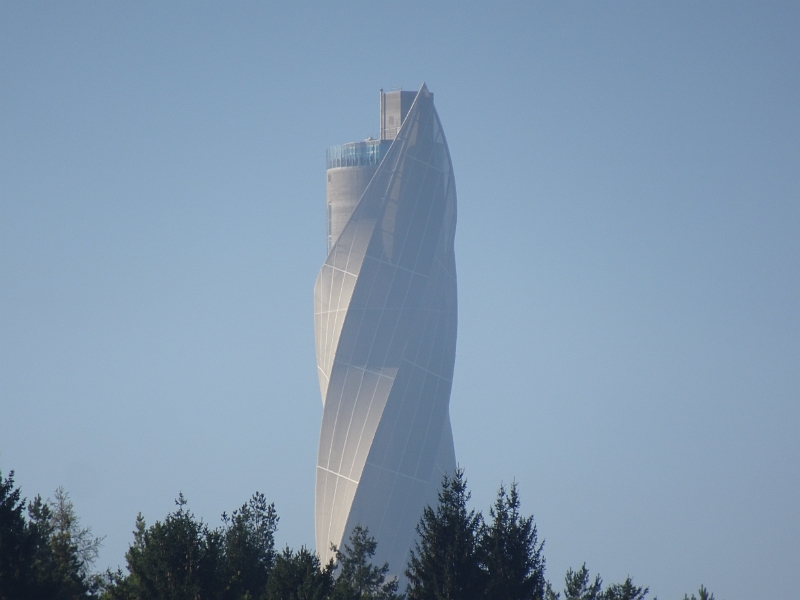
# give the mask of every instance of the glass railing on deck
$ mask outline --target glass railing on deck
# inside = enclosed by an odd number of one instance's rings
[[[362,142],[354,142],[330,147],[327,151],[326,164],[327,169],[342,167],[371,166],[375,166],[379,165],[391,144],[391,140],[374,140],[370,139]]]

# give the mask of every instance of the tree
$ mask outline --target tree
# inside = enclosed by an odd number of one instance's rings
[[[69,599],[93,596],[99,585],[99,580],[90,573],[91,567],[97,558],[103,539],[93,537],[91,529],[82,527],[68,494],[61,486],[54,493],[54,499],[44,503],[39,495],[29,506],[30,523],[36,537],[40,542],[35,563],[40,583],[47,591],[44,596],[55,599]]]
[[[265,597],[269,580],[275,565],[274,535],[277,528],[278,517],[273,504],[268,504],[263,494],[256,492],[249,500],[229,516],[223,512],[221,528],[211,528],[186,508],[187,502],[181,493],[176,501],[177,510],[148,528],[141,514],[137,517],[133,543],[126,554],[128,574],[123,574],[121,570],[106,574],[107,581],[105,597],[109,600],[230,600],[257,599]]]
[[[489,599],[526,600],[530,599],[543,600],[545,592],[545,561],[542,555],[543,543],[538,543],[536,527],[532,516],[522,517],[519,512],[520,502],[516,483],[512,483],[509,492],[501,485],[494,505],[490,508],[491,524],[484,527],[479,544],[480,554],[486,574],[486,588],[485,597]]]
[[[584,563],[578,571],[574,571],[570,568],[565,576],[564,600],[597,600],[602,598],[602,579],[598,573],[591,584],[589,572]]]
[[[545,600],[560,600],[560,593],[554,591],[550,582],[546,581],[544,596]]]
[[[634,586],[630,577],[628,576],[623,584],[611,584],[602,594],[602,600],[644,600],[650,588],[645,588]]]
[[[254,598],[258,598],[266,591],[267,581],[275,563],[274,535],[277,528],[278,519],[274,504],[268,504],[264,495],[256,492],[249,501],[233,512],[230,518],[223,512],[223,532],[225,561],[224,574],[226,580],[224,594],[225,599],[237,600],[249,593]]]
[[[13,469],[5,479],[0,471],[0,600],[9,600],[30,596],[32,591],[33,568],[36,540],[29,528],[23,512],[25,500],[21,498],[21,491],[14,486],[14,473]]]
[[[23,512],[25,502],[18,488],[14,487],[13,470],[6,479],[0,475],[0,600],[24,599],[73,600],[96,597],[100,579],[89,573],[103,539],[93,537],[89,528],[82,528],[69,496],[62,488],[56,489],[54,500],[44,501],[39,495],[27,506],[28,519]]]
[[[266,600],[328,600],[333,589],[334,583],[333,576],[334,566],[332,560],[323,569],[316,554],[309,551],[303,546],[296,553],[287,547],[283,552],[277,555],[274,567],[267,583]]]
[[[370,537],[367,529],[357,525],[354,529],[349,539],[349,544],[345,543],[343,549],[338,549],[334,544],[332,548],[336,554],[339,572],[334,587],[333,600],[399,600],[403,597],[397,594],[398,582],[396,578],[386,581],[386,576],[389,570],[389,566],[386,562],[380,567],[372,565],[371,560],[376,551],[377,544],[374,538]]]
[[[212,599],[221,597],[224,587],[220,574],[223,556],[223,543],[221,534],[215,530],[211,530],[185,507],[185,499],[181,493],[176,501],[178,509],[166,517],[163,523],[158,521],[148,528],[141,514],[137,517],[133,543],[126,554],[129,577],[123,577],[120,572],[113,576],[109,586],[108,596],[113,599],[158,600]]]
[[[419,537],[411,554],[409,565],[405,572],[408,579],[407,596],[409,600],[476,600],[482,597],[483,587],[483,575],[477,550],[478,537],[483,523],[481,514],[466,508],[470,497],[462,469],[457,469],[453,478],[445,477],[438,495],[437,508],[426,507],[416,530]]]
[[[589,571],[584,563],[578,571],[574,571],[570,568],[565,577],[564,600],[643,600],[650,589],[634,586],[631,578],[627,577],[624,583],[610,585],[602,591],[602,580],[599,574],[596,575],[594,581],[590,583]],[[556,600],[560,599],[560,594],[554,592],[548,582],[545,596],[546,600]]]
[[[714,596],[712,592],[711,594],[701,583],[701,585],[698,591],[698,598],[693,593],[690,599],[689,595],[685,595],[684,600],[714,600]]]

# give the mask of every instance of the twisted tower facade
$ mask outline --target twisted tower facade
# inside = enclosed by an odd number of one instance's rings
[[[449,408],[456,345],[457,299],[454,239],[456,220],[456,193],[451,158],[432,95],[424,84],[418,92],[381,92],[381,139],[347,144],[329,149],[327,171],[328,255],[314,286],[316,352],[323,413],[317,461],[315,522],[317,552],[325,563],[331,557],[330,544],[342,545],[357,524],[367,527],[378,543],[375,565],[388,561],[393,574],[402,574],[424,505],[435,504],[443,474],[452,474],[456,466]]]

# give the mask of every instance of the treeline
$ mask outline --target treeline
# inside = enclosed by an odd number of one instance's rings
[[[404,572],[409,583],[401,592],[396,578],[388,578],[389,564],[372,565],[377,545],[366,528],[356,527],[343,547],[335,550],[336,560],[322,565],[316,553],[306,548],[275,550],[278,515],[260,492],[229,515],[223,513],[221,526],[212,527],[193,515],[181,494],[176,501],[176,509],[163,520],[148,526],[141,514],[137,518],[133,542],[126,553],[126,570],[92,572],[102,539],[93,537],[89,528],[82,528],[67,494],[59,488],[51,501],[38,496],[28,503],[14,485],[13,470],[6,478],[0,472],[0,600],[402,600],[644,600],[650,590],[634,584],[631,578],[604,587],[599,574],[592,578],[586,566],[566,572],[563,591],[556,591],[545,577],[545,561],[533,517],[521,515],[517,486],[501,487],[487,519],[467,506],[470,496],[462,470],[443,481],[436,506],[426,508],[417,527],[418,538]],[[698,596],[684,596],[684,600],[714,600],[714,596],[701,585]]]
[[[92,537],[90,529],[82,528],[68,496],[62,488],[57,489],[52,500],[44,501],[39,495],[27,504],[27,516],[25,512],[26,503],[15,486],[12,471],[5,479],[0,472],[0,600],[93,598],[100,593],[103,581],[101,577],[90,572],[99,550],[101,539]]]

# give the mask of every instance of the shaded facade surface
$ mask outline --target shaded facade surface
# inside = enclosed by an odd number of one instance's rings
[[[402,575],[424,505],[434,504],[443,475],[452,473],[456,466],[449,408],[456,345],[457,299],[454,239],[456,220],[456,192],[450,155],[432,96],[425,85],[412,98],[381,94],[382,122],[390,120],[383,111],[384,104],[411,104],[393,117],[402,122],[384,140],[360,144],[382,143],[380,161],[328,162],[328,254],[315,284],[315,330],[319,383],[324,406],[317,461],[315,522],[317,551],[324,562],[332,556],[330,545],[345,542],[356,525],[366,526],[378,542],[375,564],[389,562],[392,574]]]

